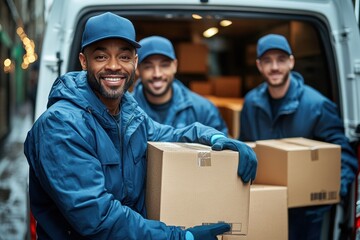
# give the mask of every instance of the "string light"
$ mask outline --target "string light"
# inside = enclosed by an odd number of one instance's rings
[[[21,65],[22,69],[27,69],[29,66],[29,64],[34,63],[37,59],[38,57],[35,51],[35,45],[34,41],[29,38],[28,37],[22,27],[18,27],[16,31],[22,42],[25,50],[25,53],[23,57],[23,61]]]

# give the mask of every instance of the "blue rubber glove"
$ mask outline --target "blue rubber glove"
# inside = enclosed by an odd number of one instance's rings
[[[256,176],[257,164],[257,158],[255,152],[246,144],[240,141],[219,135],[214,135],[211,140],[212,144],[212,149],[218,151],[226,149],[235,151],[239,152],[239,157],[238,174],[245,183],[249,182],[254,180]]]
[[[190,228],[185,231],[187,231],[185,236],[186,240],[217,240],[217,235],[220,235],[230,230],[230,225],[226,223],[218,223],[214,224],[197,226]]]

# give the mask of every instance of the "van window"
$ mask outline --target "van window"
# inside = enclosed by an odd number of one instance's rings
[[[259,37],[269,33],[276,33],[285,35],[289,40],[296,61],[294,70],[298,71],[303,75],[305,82],[319,91],[339,105],[339,100],[337,82],[337,71],[333,56],[332,48],[329,41],[330,37],[325,23],[316,18],[299,14],[284,14],[249,12],[240,12],[236,10],[222,9],[217,6],[216,10],[200,11],[186,9],[174,11],[169,9],[149,11],[134,10],[130,11],[113,11],[113,12],[130,19],[134,24],[137,34],[137,40],[152,35],[160,35],[168,38],[173,42],[179,63],[177,77],[186,85],[191,88],[196,88],[196,84],[200,84],[199,91],[206,94],[206,81],[218,81],[215,86],[235,90],[229,92],[228,97],[243,97],[247,92],[261,83],[262,79],[255,65],[256,55],[256,44]],[[75,30],[68,70],[80,70],[78,55],[80,48],[81,35],[86,19],[101,12],[94,11],[82,17],[80,23]],[[213,36],[208,38],[203,36],[205,30],[216,27],[218,32]]]

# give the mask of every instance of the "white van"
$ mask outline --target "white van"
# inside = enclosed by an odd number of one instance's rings
[[[160,35],[169,38],[174,44],[179,62],[178,77],[188,86],[195,89],[196,83],[200,83],[199,93],[207,94],[205,85],[200,85],[209,79],[235,77],[235,92],[223,90],[221,94],[226,97],[240,98],[262,81],[255,64],[257,39],[267,33],[277,33],[285,35],[289,40],[296,58],[295,70],[303,75],[306,83],[318,90],[337,104],[344,122],[346,134],[357,149],[360,133],[360,36],[351,0],[202,0],[183,0],[179,2],[171,0],[92,0],[82,1],[66,0],[54,2],[49,16],[42,49],[35,115],[35,120],[45,111],[49,92],[52,84],[59,75],[69,71],[80,70],[78,57],[82,32],[86,20],[90,17],[106,11],[111,11],[129,19],[134,23],[138,40],[150,35]],[[359,191],[355,182],[352,199],[346,204],[346,208],[338,207],[334,213],[337,217],[328,234],[329,239],[337,239],[342,235],[352,239],[355,235],[355,212]],[[210,28],[216,28],[217,33],[211,37],[204,37],[203,32]]]

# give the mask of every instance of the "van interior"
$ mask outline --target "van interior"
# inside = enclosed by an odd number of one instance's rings
[[[229,131],[233,137],[238,137],[238,123],[241,101],[247,92],[255,87],[263,81],[261,76],[256,67],[256,45],[258,38],[269,33],[278,33],[287,37],[295,57],[295,70],[302,74],[306,83],[319,91],[339,105],[339,96],[337,82],[337,71],[332,51],[332,47],[326,23],[312,16],[290,13],[276,13],[269,11],[256,12],[218,7],[215,9],[191,9],[175,10],[167,9],[141,10],[137,9],[115,10],[113,12],[131,20],[135,27],[138,41],[147,36],[156,35],[163,36],[171,40],[175,48],[178,61],[178,67],[177,78],[192,90],[213,100],[219,107],[229,127]],[[81,34],[87,19],[102,12],[98,10],[93,10],[82,16],[80,23],[75,30],[73,48],[70,52],[68,71],[81,69],[78,59],[80,48]],[[205,32],[211,28],[216,34],[210,36],[205,36]]]

